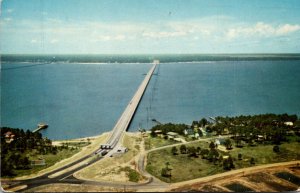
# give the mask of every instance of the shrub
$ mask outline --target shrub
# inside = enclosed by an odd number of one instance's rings
[[[278,145],[276,145],[273,147],[273,151],[276,153],[279,153],[280,151],[280,149]]]

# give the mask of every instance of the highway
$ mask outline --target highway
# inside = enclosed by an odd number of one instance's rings
[[[115,150],[123,133],[127,130],[130,123],[133,117],[141,99],[144,93],[149,82],[156,67],[157,63],[154,63],[154,64],[139,87],[135,94],[127,106],[125,110],[117,122],[113,129],[111,133],[111,135],[107,143],[108,144],[112,147],[112,151],[110,152],[114,153]]]
[[[21,190],[23,191],[39,186],[48,184],[57,183],[70,183],[77,184],[88,183],[92,183],[102,185],[106,182],[94,182],[82,180],[77,179],[73,177],[73,174],[78,171],[98,161],[104,157],[98,155],[107,150],[108,152],[105,156],[110,156],[116,152],[121,138],[125,132],[126,132],[139,104],[156,67],[158,63],[154,63],[137,90],[133,97],[120,117],[111,132],[111,134],[106,144],[107,144],[112,148],[106,150],[102,150],[99,143],[99,149],[91,154],[83,157],[73,162],[53,171],[47,173],[38,177],[32,179],[22,180],[7,181],[1,180],[2,183],[10,184],[10,188],[23,185],[27,185],[27,187]],[[91,157],[95,157],[96,158],[86,164],[81,165],[62,174],[53,178],[49,178],[49,176],[56,173],[71,167],[84,161]]]

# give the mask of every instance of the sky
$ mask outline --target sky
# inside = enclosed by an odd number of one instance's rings
[[[300,0],[208,0],[82,0],[1,0],[0,33],[0,46],[2,54],[181,54],[234,53],[300,53]]]

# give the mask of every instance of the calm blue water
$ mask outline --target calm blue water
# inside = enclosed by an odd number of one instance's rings
[[[144,128],[150,128],[156,124],[150,120],[155,119],[163,123],[171,122],[191,124],[193,120],[199,120],[204,117],[245,115],[268,113],[276,113],[280,114],[284,113],[300,115],[300,61],[219,61],[215,62],[164,64],[160,64],[160,68],[156,70],[159,75],[153,77],[135,116],[130,129],[133,130],[140,126]]]
[[[49,128],[40,132],[51,139],[67,139],[97,135],[112,129],[141,82],[152,64],[67,64],[61,63],[31,66],[33,64],[8,63],[2,64],[1,81],[1,125],[34,130],[39,122],[45,122],[49,124]],[[284,61],[227,61],[188,63],[168,63],[160,64],[148,87],[130,127],[131,131],[137,130],[139,126],[149,128],[155,124],[150,120],[154,118],[161,122],[181,122],[189,124],[194,120],[198,120],[203,117],[226,115],[230,116],[244,114],[275,113],[287,113],[300,115],[300,60],[286,60]],[[18,68],[21,66],[28,66],[30,67]]]
[[[151,64],[136,65],[132,64],[50,64],[24,68],[19,68],[8,70],[4,70],[7,68],[20,67],[20,64],[2,64],[1,96],[1,125],[33,130],[39,122],[45,122],[49,124],[49,128],[42,131],[42,134],[52,139],[67,139],[97,135],[110,130],[118,119],[141,82],[144,78],[143,74],[147,72]]]

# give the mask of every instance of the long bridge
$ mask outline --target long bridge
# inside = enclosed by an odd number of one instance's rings
[[[104,157],[98,156],[94,159],[86,164],[79,165],[75,168],[68,170],[68,171],[53,178],[49,178],[50,175],[58,173],[66,169],[74,166],[77,164],[82,163],[89,158],[96,154],[100,154],[103,152],[109,152],[104,156],[109,156],[116,152],[120,140],[123,135],[127,130],[139,104],[156,67],[159,61],[154,61],[153,65],[140,85],[138,89],[129,103],[121,116],[112,130],[109,138],[106,145],[110,147],[106,150],[101,148],[100,143],[98,150],[90,154],[79,159],[60,168],[42,175],[35,178],[25,180],[21,180],[5,181],[1,180],[2,183],[6,184],[10,184],[9,188],[11,188],[23,185],[27,185],[27,187],[21,190],[24,191],[29,189],[35,187],[48,184],[57,183],[67,183],[76,184],[93,183],[90,181],[88,181],[77,179],[73,176],[74,173],[98,161]],[[106,184],[99,182],[92,182],[100,185]]]
[[[109,152],[109,156],[110,155],[114,153],[122,135],[128,128],[137,108],[150,80],[156,67],[158,63],[159,62],[155,62],[145,77],[143,81],[140,85],[133,97],[127,106],[125,110],[117,122],[112,131],[110,137],[105,145],[106,146],[110,149],[113,149]],[[100,153],[102,149],[101,148],[97,151]]]

